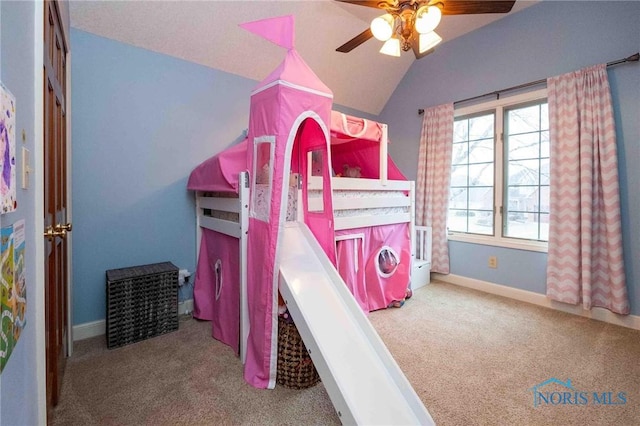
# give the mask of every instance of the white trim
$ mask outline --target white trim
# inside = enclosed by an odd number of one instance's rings
[[[194,309],[194,304],[193,299],[187,299],[183,301],[178,303],[178,316],[192,313]]]
[[[410,213],[395,213],[397,214],[379,215],[364,215],[358,216],[336,217],[334,220],[334,231],[360,228],[394,224],[403,223],[410,223],[411,218]]]
[[[106,335],[106,319],[82,323],[84,324],[73,325],[73,332],[74,342],[86,339]],[[193,299],[188,299],[178,303],[178,315],[184,315],[193,312]]]
[[[31,197],[35,198],[34,202],[33,223],[35,257],[32,262],[35,273],[36,294],[29,296],[33,303],[32,307],[35,311],[35,334],[37,399],[36,404],[38,423],[44,425],[47,421],[46,388],[46,337],[44,288],[45,278],[45,251],[44,240],[41,236],[44,229],[44,177],[43,173],[44,167],[44,142],[44,94],[43,90],[44,72],[43,64],[44,46],[44,27],[43,23],[44,11],[44,2],[34,2],[34,69],[33,73],[34,87],[33,157],[34,183]]]
[[[268,89],[277,85],[281,85],[298,90],[316,95],[322,96],[328,98],[333,99],[333,94],[320,91],[302,86],[283,80],[276,80],[262,87],[257,89],[251,93],[251,97],[252,96]]]
[[[238,192],[241,209],[239,218],[241,233],[239,241],[239,254],[240,258],[239,265],[240,269],[239,273],[240,281],[240,297],[241,303],[240,307],[241,311],[240,318],[240,332],[241,336],[240,345],[240,357],[243,364],[246,364],[246,355],[250,326],[249,311],[247,293],[247,256],[249,216],[249,174],[247,170],[239,173]],[[192,312],[194,307],[191,307]]]
[[[504,96],[499,99],[481,102],[477,104],[454,109],[454,117],[459,117],[489,110],[495,109],[500,106],[505,107],[547,97],[547,89],[546,88],[518,94],[511,96]]]
[[[331,179],[332,191],[345,190],[372,191],[376,190],[381,191],[399,190],[397,191],[410,191],[411,186],[410,181],[390,180],[385,183],[387,184],[382,184],[379,179],[358,178],[338,177],[334,177]],[[322,189],[322,179],[317,176],[312,176],[307,182],[309,190]]]
[[[500,237],[476,234],[470,234],[459,232],[449,231],[447,237],[448,241],[456,241],[475,244],[479,244],[493,246],[546,253],[548,250],[548,246],[547,242],[532,240],[527,240],[514,238]]]
[[[340,241],[350,240],[354,240],[354,250],[353,254],[354,258],[354,266],[356,273],[360,269],[358,252],[361,252],[364,261],[364,251],[365,233],[355,233],[353,234],[347,234],[335,236],[336,252],[336,260],[337,258],[337,243]],[[357,240],[360,240],[360,250],[358,250]]]
[[[76,325],[73,326],[73,331],[74,341],[78,341],[98,336],[105,335],[106,331],[106,320],[99,320]]]
[[[388,181],[388,128],[387,124],[382,124],[382,137],[380,142],[379,161],[379,177],[381,185],[386,186]]]
[[[626,316],[615,314],[608,310],[603,308],[593,308],[591,311],[583,309],[581,305],[571,305],[550,300],[543,294],[515,288],[475,279],[452,274],[446,275],[434,273],[432,278],[452,284],[516,300],[533,304],[539,306],[592,319],[637,330],[640,330],[640,316],[632,315],[626,315]]]
[[[66,134],[67,138],[66,145],[66,165],[67,187],[66,192],[67,196],[66,205],[66,223],[73,224],[72,205],[72,136],[71,103],[71,62],[70,45],[69,47],[66,60],[66,86],[67,90],[65,94],[66,106]],[[73,261],[72,257],[73,249],[73,233],[72,231],[67,234],[67,277],[66,279],[67,287],[67,352],[66,356],[70,357],[73,353],[73,330],[68,325],[73,323]]]

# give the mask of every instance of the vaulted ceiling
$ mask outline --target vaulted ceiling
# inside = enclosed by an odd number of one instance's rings
[[[334,102],[349,107],[376,115],[380,112],[402,78],[415,60],[412,52],[405,52],[399,59],[378,53],[382,43],[373,38],[349,53],[338,53],[335,49],[367,28],[373,18],[382,14],[381,10],[329,0],[270,1],[266,0],[191,1],[185,0],[161,1],[110,1],[70,1],[70,14],[72,27],[118,41],[259,81],[268,75],[281,61],[286,53],[283,49],[240,28],[239,23],[283,15],[294,15],[296,30],[296,49],[318,76],[334,93]],[[506,16],[505,14],[445,16],[436,30],[446,42]],[[516,13],[536,1],[518,0],[509,14]]]

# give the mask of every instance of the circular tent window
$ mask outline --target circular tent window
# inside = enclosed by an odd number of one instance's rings
[[[393,248],[387,246],[383,246],[378,253],[376,265],[377,271],[379,275],[385,278],[389,277],[394,274],[399,264],[399,257]]]

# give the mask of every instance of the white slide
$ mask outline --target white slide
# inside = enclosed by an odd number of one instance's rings
[[[298,222],[288,222],[283,231],[280,248],[280,291],[334,406],[343,424],[374,425],[433,425],[434,421],[373,327],[370,323],[334,267],[306,225]]]

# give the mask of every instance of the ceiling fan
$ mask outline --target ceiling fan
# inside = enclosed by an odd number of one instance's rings
[[[400,57],[401,51],[407,51],[412,49],[417,60],[432,52],[435,46],[443,40],[434,30],[440,21],[442,15],[478,14],[491,13],[508,13],[513,7],[515,0],[510,1],[492,0],[335,0],[341,2],[381,9],[386,13],[374,19],[370,27],[355,37],[336,49],[336,51],[347,53],[373,37],[385,43],[379,53]]]

